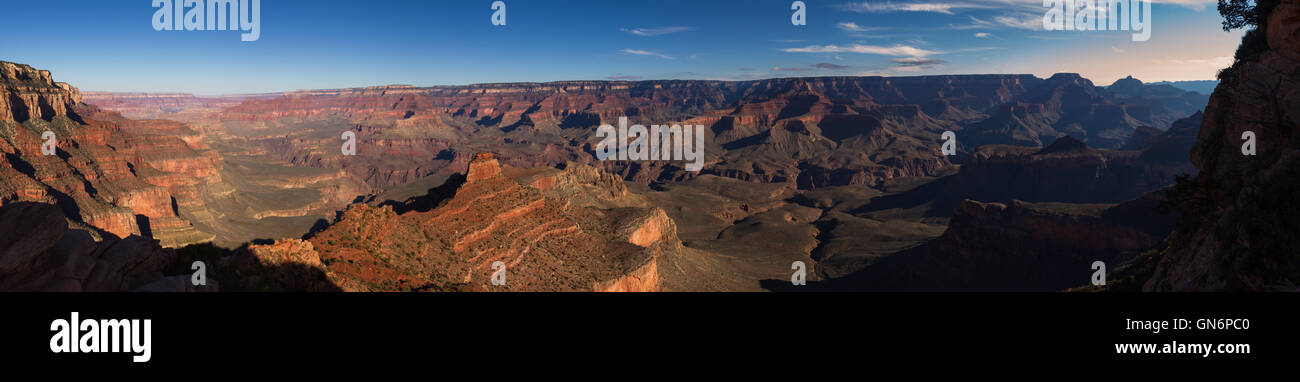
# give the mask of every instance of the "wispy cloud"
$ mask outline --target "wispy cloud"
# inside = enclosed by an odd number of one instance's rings
[[[853,22],[842,22],[837,24],[836,23],[836,27],[842,30],[850,32],[869,32],[882,30],[887,28],[883,27],[867,27],[861,26]]]
[[[994,19],[995,22],[1004,26],[1012,28],[1031,30],[1043,30],[1043,15],[1020,13],[1022,14],[1016,14],[997,16]]]
[[[836,45],[826,45],[820,46],[816,45],[799,48],[791,48],[781,49],[785,52],[796,53],[848,53],[871,54],[894,56],[917,57],[922,57],[940,53],[932,51],[904,45],[896,45],[888,47],[856,44],[842,46]]]
[[[914,57],[910,58],[891,59],[890,61],[900,67],[922,67],[924,68],[932,66],[944,64],[945,60]]]
[[[639,76],[629,75],[623,75],[619,74],[621,75],[615,75],[606,77],[606,79],[611,80],[637,80],[643,78]]]
[[[827,70],[838,71],[852,69],[851,66],[842,65],[825,62],[822,62],[814,64],[805,67],[773,67],[770,71],[777,72],[804,72],[820,70]]]
[[[873,1],[851,2],[838,5],[839,9],[862,13],[924,12],[947,14],[951,15],[966,10],[1036,11],[1043,10],[1042,0],[973,0],[951,1],[898,1],[888,0],[884,1]],[[1203,11],[1206,5],[1214,5],[1217,0],[1152,0],[1153,3],[1172,4]]]
[[[1231,57],[1223,56],[1217,57],[1203,59],[1170,59],[1169,62],[1178,65],[1211,65],[1217,67],[1223,67],[1230,66],[1233,60]]]
[[[986,32],[979,32],[974,34],[974,37],[979,38],[988,38],[992,35]]]
[[[774,67],[770,71],[777,72],[783,72],[781,71],[790,72],[805,72],[815,70],[811,68],[796,67],[792,68]]]
[[[859,72],[854,74],[854,76],[870,77],[873,76],[887,77],[890,74],[877,70],[869,70],[867,71]]]
[[[1210,4],[1214,4],[1217,2],[1214,0],[1155,0],[1154,3],[1158,3],[1173,4],[1182,6],[1194,9],[1198,11],[1204,9],[1205,5]]]
[[[828,70],[843,70],[850,69],[850,66],[841,65],[830,63],[823,62],[819,63],[813,65],[814,68]]]
[[[674,59],[673,57],[659,53],[650,51],[633,49],[624,49],[620,52],[627,54],[643,56],[647,56],[656,57],[664,59]]]
[[[670,26],[668,27],[646,28],[625,28],[619,29],[623,32],[635,35],[649,37],[689,31],[694,29],[692,27],[682,26]]]
[[[995,8],[990,4],[983,4],[959,2],[911,2],[895,3],[891,1],[885,2],[863,2],[843,4],[839,7],[845,10],[863,13],[920,12],[926,12],[946,14],[952,15],[955,10],[968,9],[984,9]]]
[[[1017,12],[1013,13],[995,16],[991,19],[986,19],[970,16],[971,23],[962,25],[949,25],[948,29],[958,30],[977,29],[1000,29],[1009,28],[1029,30],[1043,30],[1042,15],[1029,13]]]

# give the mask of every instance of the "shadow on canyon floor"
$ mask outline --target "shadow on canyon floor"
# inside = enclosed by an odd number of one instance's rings
[[[208,267],[208,276],[218,282],[222,291],[249,292],[342,292],[342,288],[329,279],[325,269],[287,260],[296,255],[279,248],[268,248],[284,239],[259,238],[232,249],[219,246],[210,242],[186,246],[178,250],[179,258],[173,274],[188,274],[193,272],[190,268],[195,261],[203,261]],[[428,189],[425,195],[412,197],[402,201],[390,199],[371,204],[382,207],[389,206],[398,214],[410,212],[429,212],[454,195],[467,178],[462,174],[454,174],[441,185]],[[300,239],[305,241],[330,227],[332,222],[319,218]],[[365,196],[357,198],[357,203],[367,203]],[[338,220],[344,211],[337,211],[334,221]],[[143,226],[147,226],[147,217]]]
[[[343,292],[342,288],[333,283],[322,269],[294,262],[285,262],[277,264],[269,264],[252,254],[247,245],[234,250],[219,247],[211,243],[204,243],[187,246],[178,250],[178,260],[172,273],[177,274],[192,274],[191,264],[201,260],[206,266],[207,277],[217,281],[222,292]]]

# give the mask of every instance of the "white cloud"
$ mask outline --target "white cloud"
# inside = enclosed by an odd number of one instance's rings
[[[777,72],[785,71],[794,72],[804,72],[814,70],[810,68],[784,68],[777,66],[779,67],[773,67],[770,71]]]
[[[1197,10],[1201,10],[1205,8],[1205,5],[1210,4],[1215,4],[1218,2],[1215,0],[1155,0],[1154,3],[1174,4],[1179,5]]]
[[[966,9],[982,9],[993,8],[992,5],[969,3],[916,2],[895,3],[891,1],[886,2],[870,2],[850,3],[841,5],[841,8],[846,10],[863,13],[919,12],[926,12],[946,14],[953,14],[953,10]]]
[[[948,14],[952,14],[965,10],[977,10],[1034,11],[1045,10],[1041,0],[973,0],[951,1],[898,1],[887,0],[878,1],[851,2],[839,5],[840,9],[862,13],[919,12],[926,12]],[[1177,5],[1202,11],[1206,6],[1216,4],[1217,0],[1152,0],[1153,3],[1170,4]]]
[[[997,29],[1010,28],[1030,30],[1043,30],[1042,23],[1042,15],[1029,13],[1012,13],[1002,15],[994,16],[992,20],[988,20],[970,16],[971,24],[959,25],[949,25],[948,29],[958,30],[979,29]]]
[[[684,26],[668,26],[670,27],[648,28],[635,28],[631,29],[625,28],[619,29],[623,32],[641,36],[656,36],[693,30],[693,28]]]
[[[1232,57],[1220,56],[1221,57],[1216,57],[1204,59],[1188,59],[1184,60],[1180,59],[1173,59],[1169,60],[1172,64],[1183,65],[1212,66],[1212,67],[1221,68],[1227,67],[1231,65],[1233,61]]]
[[[841,22],[836,25],[839,29],[850,32],[868,32],[881,30],[886,28],[882,27],[864,27],[852,22]]]
[[[994,17],[994,21],[1004,26],[1018,29],[1037,30],[1043,30],[1043,15],[1027,14],[1013,14]]]
[[[791,48],[783,49],[784,52],[797,53],[849,53],[872,54],[894,56],[917,57],[922,57],[930,55],[939,54],[939,52],[932,51],[904,45],[896,45],[889,47],[855,44],[845,46],[831,45],[820,46],[816,45],[799,48]]]
[[[828,70],[844,70],[852,68],[849,66],[823,62],[820,63],[814,64],[812,65],[814,68]]]
[[[896,64],[896,69],[902,70],[902,68],[909,67],[914,67],[927,68],[938,65],[943,65],[945,61],[937,59],[914,57],[909,58],[890,59],[890,62]]]
[[[673,59],[673,57],[666,55],[654,52],[644,50],[628,49],[624,49],[620,52],[627,54],[635,55],[656,57],[666,59]]]
[[[974,34],[974,37],[979,38],[989,38],[991,35],[989,33],[983,32],[979,32]]]

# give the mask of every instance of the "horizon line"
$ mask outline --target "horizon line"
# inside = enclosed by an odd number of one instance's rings
[[[737,83],[792,79],[853,78],[914,78],[964,76],[1028,76],[1041,79],[1047,79],[1059,74],[1072,74],[1088,80],[1093,81],[1076,72],[1057,72],[1044,78],[1032,73],[959,73],[904,76],[876,75],[867,76],[853,75],[843,75],[772,77],[740,80],[732,79],[684,79],[680,78],[660,79],[578,79],[549,81],[481,82],[462,84],[440,84],[423,86],[419,85],[393,83],[391,84],[345,87],[303,88],[291,90],[256,92],[206,93],[183,91],[141,91],[81,90],[82,94],[91,93],[102,93],[118,95],[137,94],[166,94],[189,95],[198,98],[212,98],[242,96],[281,95],[305,92],[322,91],[339,91],[390,88],[429,89],[501,85],[540,85],[591,82],[592,83],[635,83],[658,82],[685,82],[689,81],[706,82]],[[1127,78],[1137,79],[1145,84],[1152,83],[1162,83],[1218,81],[1218,79],[1144,81],[1131,76],[1116,78],[1115,82]],[[1111,85],[1094,85],[1102,87]],[[75,83],[67,82],[75,87]]]

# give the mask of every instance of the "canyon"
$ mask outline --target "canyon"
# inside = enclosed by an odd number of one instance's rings
[[[1207,96],[1127,78],[1103,88],[1079,76],[982,75],[788,78],[751,81],[581,81],[424,87],[400,85],[211,97],[176,94],[82,92],[28,66],[5,63],[3,128],[6,157],[0,192],[2,203],[38,202],[55,206],[70,227],[103,242],[138,236],[181,258],[205,258],[224,290],[309,291],[738,291],[787,290],[791,262],[812,263],[809,290],[1060,290],[1084,284],[1066,272],[1092,256],[1121,264],[1160,244],[1176,216],[1155,213],[1160,192],[1182,175],[1197,172],[1186,155],[1197,140]],[[598,126],[624,118],[633,123],[703,125],[706,145],[703,171],[689,171],[678,161],[597,161]],[[997,271],[956,275],[959,269],[1011,269],[1021,272],[1039,267],[1053,269],[1037,280]],[[59,155],[40,156],[40,133],[49,130],[59,136]],[[958,155],[942,155],[941,135],[956,132]],[[340,153],[342,132],[357,136],[356,156]],[[490,283],[496,261],[506,265],[506,285]],[[947,260],[955,250],[964,261]]]

